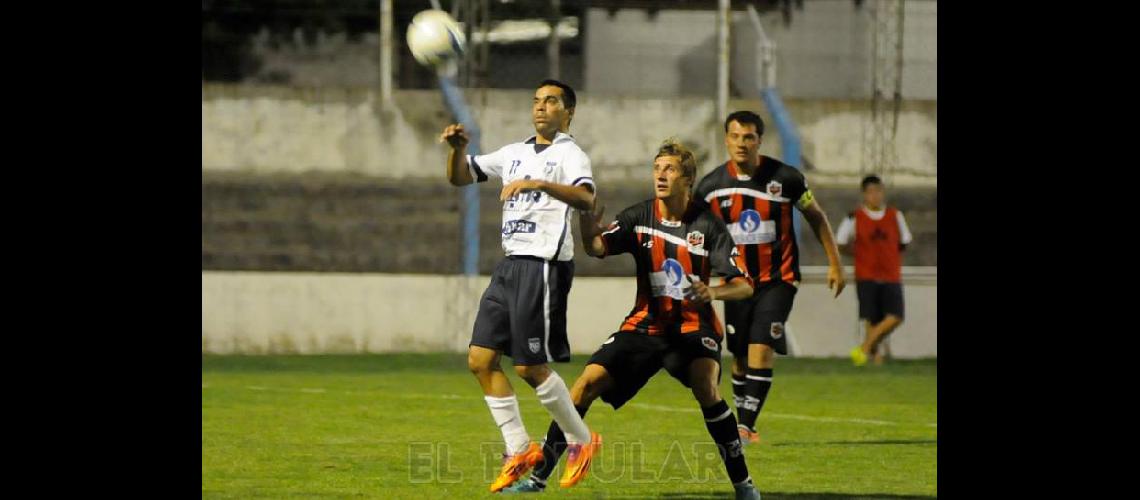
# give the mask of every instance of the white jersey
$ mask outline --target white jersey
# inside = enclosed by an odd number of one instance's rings
[[[535,135],[520,143],[509,144],[490,154],[467,157],[470,171],[476,182],[485,182],[491,177],[501,177],[504,186],[516,180],[532,179],[573,186],[588,184],[594,187],[590,160],[574,141],[572,136],[559,131],[549,146],[539,153],[535,149]],[[541,191],[521,192],[503,203],[502,246],[506,255],[529,255],[549,260],[572,261],[574,244],[570,228],[571,206]]]

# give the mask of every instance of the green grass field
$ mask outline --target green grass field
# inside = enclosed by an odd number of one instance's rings
[[[461,354],[344,356],[202,356],[202,492],[204,498],[462,498],[491,495],[486,490],[498,469],[502,440]],[[857,369],[844,360],[781,359],[777,361],[774,386],[758,422],[762,444],[745,448],[750,471],[764,499],[932,498],[936,496],[936,365],[933,360],[899,361],[886,367]],[[690,392],[662,371],[628,404],[618,412],[598,400],[587,415],[586,424],[603,435],[604,445],[588,479],[572,489],[560,490],[554,480],[543,497],[608,498],[732,498],[732,490]],[[541,441],[550,420],[531,388],[511,373],[529,435]],[[574,363],[554,365],[569,386],[582,370],[586,355],[576,355]],[[731,406],[731,384],[726,374],[721,387]]]

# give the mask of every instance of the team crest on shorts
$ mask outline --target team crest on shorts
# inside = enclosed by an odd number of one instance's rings
[[[712,339],[708,337],[702,337],[701,341],[704,346],[710,350],[717,351],[718,346],[716,342]]]
[[[767,190],[770,195],[775,196],[780,196],[782,192],[782,183],[773,180],[767,184]]]
[[[541,346],[539,338],[529,338],[528,341],[529,348],[532,353],[538,353]]]
[[[688,243],[690,247],[698,248],[702,248],[705,240],[703,233],[696,231],[688,233],[687,237]]]
[[[778,339],[782,337],[784,332],[784,326],[782,322],[773,322],[771,325],[770,332],[772,339]]]

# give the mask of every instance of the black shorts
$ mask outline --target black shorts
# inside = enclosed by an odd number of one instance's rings
[[[538,365],[550,362],[566,362],[570,360],[570,350],[566,329],[566,317],[567,299],[573,278],[574,266],[573,261],[547,261],[541,258],[525,256],[509,256],[499,263],[492,274],[491,281],[481,298],[470,344],[496,350],[511,357],[515,365]]]
[[[782,282],[770,282],[759,285],[751,298],[737,301],[725,301],[725,309],[728,349],[736,358],[747,358],[749,344],[763,344],[768,345],[779,354],[787,355],[784,326],[792,308],[797,288],[790,283]]]
[[[663,367],[675,378],[687,387],[691,387],[688,375],[689,366],[693,360],[700,358],[715,359],[719,365],[721,354],[721,345],[719,337],[715,333],[704,331],[675,335],[649,335],[637,332],[619,332],[611,335],[590,358],[587,364],[597,364],[606,368],[614,383],[610,389],[600,395],[602,400],[610,405],[616,410],[629,400]]]
[[[879,322],[888,315],[894,315],[900,318],[904,318],[904,305],[903,292],[901,283],[893,283],[870,281],[857,281],[856,286],[859,305],[859,317],[874,324]]]

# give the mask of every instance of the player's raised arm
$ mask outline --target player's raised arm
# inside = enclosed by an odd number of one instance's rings
[[[465,132],[462,124],[453,124],[446,127],[440,136],[439,142],[447,142],[450,147],[448,157],[446,170],[448,181],[454,186],[464,186],[474,182],[468,165],[466,151],[469,138]]]
[[[838,248],[827,216],[818,202],[812,196],[810,190],[806,190],[796,205],[803,214],[825,251],[829,262],[829,267],[827,276],[828,282],[828,288],[834,290],[834,297],[838,297],[846,285]]]

